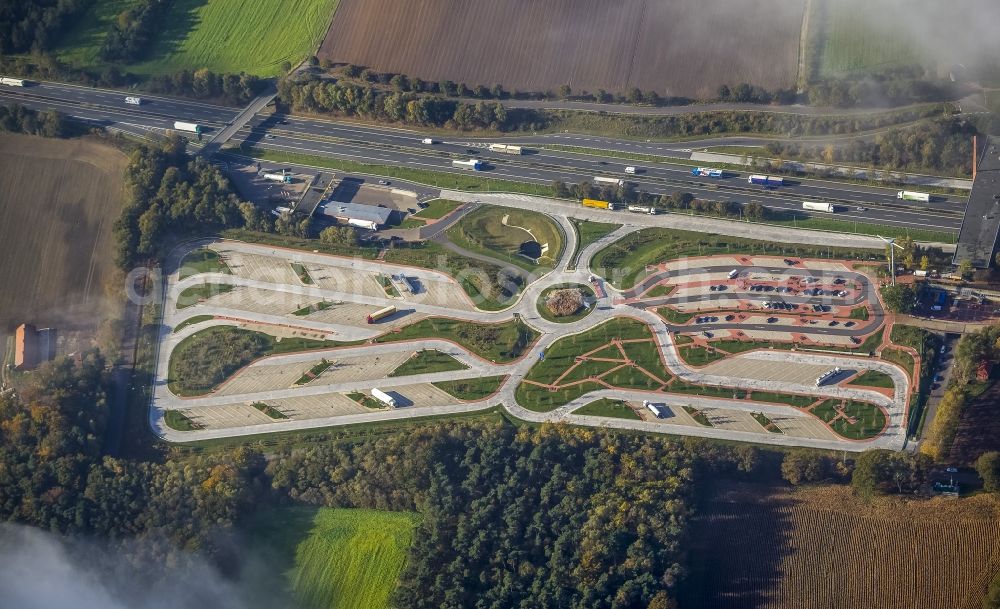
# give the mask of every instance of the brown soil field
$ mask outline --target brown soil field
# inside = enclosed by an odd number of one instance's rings
[[[854,497],[848,487],[829,486],[795,491],[738,485],[714,496],[697,516],[689,545],[689,574],[680,590],[680,607],[762,609],[979,609],[989,581],[1000,568],[1000,502],[991,496],[981,495],[959,500],[940,498],[924,501],[881,498],[869,503]]]
[[[772,89],[792,87],[796,81],[800,37],[805,0],[518,0],[471,2],[466,0],[342,0],[318,55],[334,62],[367,66],[381,72],[403,73],[433,81],[447,79],[472,86],[501,84],[509,90],[546,91],[567,83],[575,90],[623,92],[632,87],[670,95],[706,98],[715,96],[719,85],[746,82]]]
[[[961,410],[957,432],[949,453],[947,463],[973,465],[983,452],[1000,450],[1000,399],[1000,382],[995,382],[983,394],[975,398],[971,398]]]
[[[109,146],[86,140],[61,140],[9,134],[0,136],[0,296],[0,334],[23,322],[30,322],[40,326],[54,326],[61,330],[93,328],[102,320],[107,302],[104,287],[114,272],[111,228],[120,211],[123,200],[122,175],[127,160],[124,154]]]

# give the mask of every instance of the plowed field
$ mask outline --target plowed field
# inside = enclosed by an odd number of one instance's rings
[[[713,97],[719,85],[747,82],[773,89],[793,86],[796,77],[804,0],[494,0],[486,3],[463,0],[342,0],[319,55],[334,62],[360,64],[384,72],[402,73],[434,81],[446,79],[472,86],[501,84],[509,90],[544,91],[568,84],[575,90],[623,92],[632,87],[673,95]]]
[[[114,269],[111,227],[120,212],[122,203],[122,173],[127,160],[124,154],[108,146],[84,140],[58,140],[16,135],[3,135],[0,139],[0,305],[0,334],[23,321],[41,326],[54,324],[62,330],[97,326],[102,319],[102,306],[106,303],[104,287]]]
[[[848,487],[827,487],[791,492],[738,487],[711,500],[697,520],[693,533],[690,559],[691,571],[681,595],[681,606],[696,606],[705,609],[728,608],[791,609],[979,609],[989,581],[1000,568],[1000,505],[995,498],[983,495],[959,500],[902,501],[886,498],[867,503],[852,496]]]

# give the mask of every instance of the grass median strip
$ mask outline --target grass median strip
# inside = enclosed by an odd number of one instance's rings
[[[184,257],[181,263],[179,274],[181,280],[194,275],[208,273],[218,273],[231,274],[231,270],[218,253],[211,249],[203,248],[191,252]]]
[[[634,420],[642,420],[627,403],[621,400],[606,398],[594,401],[574,411],[572,414],[588,416],[596,416],[618,418]]]
[[[581,220],[574,218],[569,218],[577,234],[577,238],[576,247],[570,259],[572,264],[572,268],[576,268],[577,258],[586,247],[603,237],[613,232],[622,226],[621,224],[595,222],[587,220]]]
[[[270,418],[280,420],[288,419],[289,417],[279,410],[264,402],[254,402],[252,406]]]
[[[361,392],[353,392],[346,395],[348,397],[364,407],[375,410],[383,409],[387,406],[370,396]]]
[[[449,381],[434,382],[433,385],[460,400],[467,401],[476,401],[484,399],[494,394],[500,387],[507,377],[505,376],[493,376],[491,377],[486,377]]]
[[[320,362],[313,366],[294,383],[297,385],[304,385],[319,377],[319,376],[333,365],[330,361],[324,358]]]
[[[176,304],[177,309],[182,309],[197,304],[214,296],[228,293],[234,290],[234,286],[227,284],[217,284],[207,283],[187,288],[180,293],[177,299]]]
[[[308,271],[302,263],[292,262],[291,266],[293,270],[296,274],[301,282],[306,285],[310,285],[313,284],[313,280],[310,275]]]
[[[417,351],[405,362],[399,366],[388,375],[392,377],[396,377],[452,371],[467,370],[467,366],[450,355],[434,349]]]
[[[496,324],[482,324],[445,318],[428,318],[375,338],[376,344],[406,340],[439,339],[452,340],[482,358],[497,363],[507,363],[523,356],[527,350],[538,338],[539,334],[522,322],[513,320]]]

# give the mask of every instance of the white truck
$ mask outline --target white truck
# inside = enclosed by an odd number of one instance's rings
[[[292,183],[292,175],[284,173],[272,173],[266,172],[261,175],[266,180],[288,184]]]
[[[657,215],[657,210],[655,207],[649,206],[629,205],[627,208],[628,211],[635,213],[642,213],[652,215]]]
[[[7,77],[0,77],[0,84],[8,86],[24,87],[28,81],[23,79],[19,79]]]
[[[193,123],[186,122],[180,121],[174,121],[173,127],[175,130],[200,134],[202,133],[202,129],[200,125]]]
[[[624,170],[626,174],[633,175],[637,174],[638,170],[637,167],[631,166],[627,166]]]
[[[483,168],[483,162],[478,159],[470,159],[466,160],[453,160],[452,163],[453,166],[458,167],[465,169],[470,169],[476,171],[481,171]]]
[[[141,97],[133,96],[126,96],[124,100],[126,104],[131,105],[135,105],[137,106],[142,105],[143,102]]]
[[[918,202],[929,203],[931,199],[931,195],[924,193],[909,191],[899,191],[897,194],[897,199],[901,200]]]
[[[515,145],[498,144],[494,143],[495,144],[489,144],[488,149],[489,151],[499,153],[517,155],[521,155],[525,152],[521,146]]]
[[[437,142],[432,138],[425,138],[421,140],[422,144],[431,145],[435,144]]]
[[[382,391],[377,388],[373,388],[371,391],[372,397],[384,404],[390,408],[396,408],[396,402],[394,398],[388,394]]]
[[[625,181],[621,179],[599,176],[594,177],[594,183],[605,184],[610,184],[618,187],[622,187],[625,185]]]
[[[803,210],[816,211],[820,211],[824,212],[831,213],[835,212],[835,206],[830,203],[812,202],[806,201],[802,203]]]

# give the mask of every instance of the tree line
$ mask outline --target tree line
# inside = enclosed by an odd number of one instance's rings
[[[171,0],[141,0],[122,11],[110,24],[100,50],[101,60],[113,62],[131,63],[142,59],[150,43],[160,27],[172,2]]]
[[[56,138],[66,136],[67,128],[62,114],[55,110],[37,111],[18,104],[12,104],[8,106],[0,106],[0,131],[29,134]]]
[[[32,52],[39,52],[48,49],[70,22],[93,4],[93,0],[19,0],[4,2],[0,8],[0,54]]]

